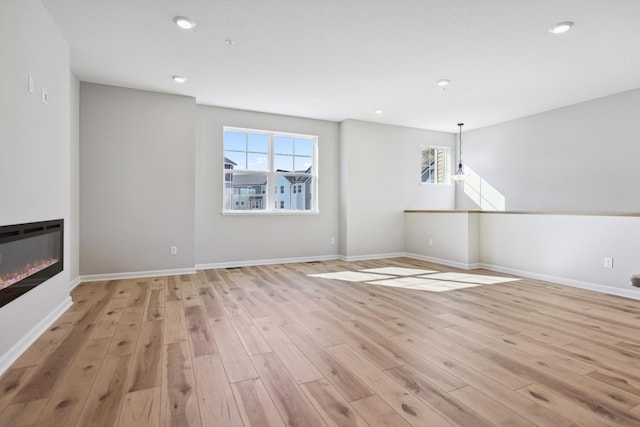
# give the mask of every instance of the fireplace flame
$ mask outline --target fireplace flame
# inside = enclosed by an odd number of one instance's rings
[[[9,286],[27,278],[33,275],[58,262],[59,262],[59,258],[54,258],[50,259],[42,260],[36,262],[25,265],[21,270],[11,273],[4,275],[0,275],[0,290],[7,288]]]

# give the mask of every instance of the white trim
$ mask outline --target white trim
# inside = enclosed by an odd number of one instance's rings
[[[374,254],[361,255],[351,256],[345,256],[341,255],[339,258],[340,260],[348,262],[358,261],[371,260],[391,258],[395,258],[404,257],[408,255],[403,252],[399,253]]]
[[[407,253],[406,257],[450,266],[469,270],[474,269],[485,269],[496,272],[558,284],[587,290],[596,291],[601,293],[619,296],[637,300],[640,300],[640,292],[633,289],[622,289],[610,286],[560,277],[521,270],[483,263],[466,264],[455,261],[446,260],[442,259]]]
[[[406,253],[404,256],[414,259],[435,263],[449,266],[457,268],[469,270],[474,269],[481,268],[481,264],[476,263],[472,264],[468,264],[457,261],[453,261],[449,260],[410,253]]]
[[[82,282],[80,276],[78,276],[70,283],[69,288],[70,292],[71,291],[76,287]]]
[[[214,263],[196,264],[195,266],[196,270],[243,267],[249,266],[268,265],[278,264],[299,263],[322,261],[326,261],[340,259],[339,255],[325,255],[323,256],[300,257],[292,258],[271,259],[238,261],[234,261]]]
[[[67,297],[56,307],[38,323],[25,335],[5,353],[0,356],[0,374],[1,376],[27,349],[73,304],[71,297]]]
[[[492,271],[524,277],[568,286],[613,295],[624,297],[637,300],[640,300],[640,291],[629,289],[623,289],[615,287],[560,277],[531,272],[509,268],[488,264],[480,264],[480,268],[484,268]]]
[[[223,205],[227,195],[227,186],[226,175],[232,174],[264,175],[267,182],[266,190],[264,194],[264,209],[246,209],[239,210],[223,208],[222,215],[244,215],[238,212],[250,211],[252,213],[246,215],[268,215],[279,212],[285,215],[300,215],[304,213],[315,215],[319,214],[319,198],[318,145],[319,137],[315,135],[308,135],[277,131],[235,127],[236,126],[223,126],[223,141],[222,148],[223,158],[226,158],[225,151],[249,154],[248,144],[245,151],[235,150],[225,150],[224,135],[229,132],[264,135],[268,140],[268,162],[267,169],[263,171],[250,169],[247,162],[246,169],[225,169],[223,160],[223,178],[222,182],[223,198]],[[311,167],[311,173],[291,171],[287,172],[276,172],[275,167],[275,140],[277,136],[310,140],[312,144]],[[271,205],[278,200],[273,196],[276,192],[276,182],[278,176],[289,176],[295,175],[308,176],[311,180],[311,196],[313,209],[307,210],[295,210],[290,209],[282,211]],[[292,161],[296,156],[294,143],[292,154]]]
[[[80,276],[80,282],[82,282],[112,280],[126,279],[141,278],[163,276],[186,275],[195,274],[196,270],[192,268],[186,268],[182,269],[177,269],[157,270],[145,271],[131,272],[85,275]]]
[[[274,215],[272,216],[294,215],[294,216],[299,215],[304,216],[302,215],[316,216],[320,214],[319,210],[288,210],[282,209],[267,211],[269,210],[260,210],[256,209],[254,210],[248,209],[250,210],[225,210],[221,211],[221,215],[226,216],[267,216]]]

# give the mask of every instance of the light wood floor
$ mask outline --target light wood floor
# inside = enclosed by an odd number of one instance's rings
[[[445,292],[426,292],[307,276],[311,274],[395,266],[450,271],[454,269],[403,258],[351,263],[337,261],[201,271],[197,275],[87,283],[73,290],[74,305],[0,378],[0,426],[142,426],[146,425],[201,426],[349,426],[436,426],[445,425],[474,426],[640,426],[640,302],[531,280],[481,286]]]

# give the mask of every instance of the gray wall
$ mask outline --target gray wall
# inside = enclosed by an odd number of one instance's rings
[[[404,230],[404,209],[454,209],[455,190],[453,185],[420,185],[421,144],[451,147],[453,152],[455,138],[453,134],[351,120],[341,122],[341,167],[342,173],[341,196],[341,254],[349,258],[401,253],[405,251]]]
[[[265,260],[288,259],[310,257],[334,257],[338,254],[339,154],[339,136],[338,123],[206,106],[197,106],[196,189],[196,264],[207,265],[259,262]],[[318,135],[319,187],[319,215],[222,215],[223,126],[230,126],[314,135]],[[333,236],[336,240],[335,244],[329,243]]]
[[[0,309],[0,373],[21,349],[17,349],[45,327],[50,315],[69,301],[70,231],[74,226],[70,219],[70,93],[69,47],[40,2],[35,0],[12,1],[0,1],[0,57],[2,61],[0,72],[0,156],[2,163],[0,171],[0,225],[4,225],[61,218],[65,219],[65,252],[64,271]],[[34,77],[34,94],[29,93],[27,89],[28,74]],[[41,88],[48,90],[49,100],[46,105],[41,102]]]
[[[506,197],[506,209],[510,210],[640,212],[640,197],[636,197],[640,173],[637,163],[640,158],[640,141],[635,126],[640,116],[640,93],[639,89],[507,122],[468,132],[463,135],[463,157],[465,162]],[[459,190],[456,205],[459,209],[475,208]]]
[[[194,217],[195,99],[191,98],[82,82],[80,88],[80,274],[85,275],[192,268],[194,264]],[[170,246],[178,246],[178,256],[170,256]]]

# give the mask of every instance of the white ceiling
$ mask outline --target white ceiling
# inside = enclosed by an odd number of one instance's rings
[[[192,96],[203,104],[338,121],[354,119],[452,132],[457,130],[456,123],[464,121],[468,130],[640,87],[640,0],[42,0],[71,46],[71,67],[80,80]],[[554,36],[546,30],[553,24],[568,20],[576,22],[572,32]],[[188,16],[198,24],[192,32],[179,29],[171,20],[177,15]],[[188,77],[188,83],[179,86],[169,78],[175,74]],[[437,79],[452,80],[446,92],[436,86]],[[380,116],[373,112],[377,108],[385,110]]]

